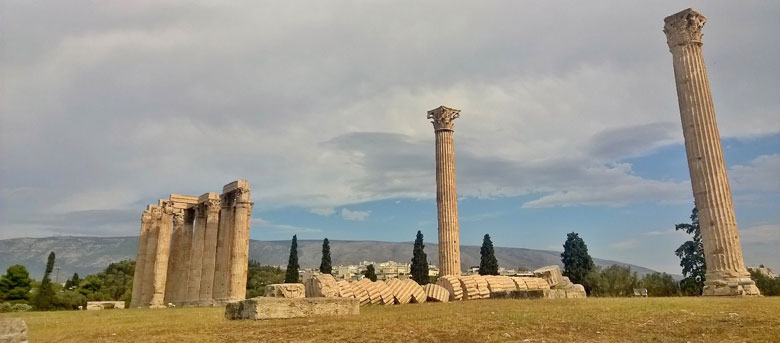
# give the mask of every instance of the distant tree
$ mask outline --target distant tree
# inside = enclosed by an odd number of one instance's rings
[[[411,260],[411,266],[410,268],[411,278],[420,285],[424,285],[430,283],[429,271],[429,267],[426,254],[424,250],[423,234],[418,230],[415,241],[413,251],[413,256]]]
[[[763,274],[758,270],[753,269],[749,269],[750,274],[752,279],[754,280],[762,295],[767,296],[780,296],[780,278],[771,278]]]
[[[587,283],[591,286],[590,293],[592,296],[603,297],[624,297],[633,295],[633,290],[639,286],[639,281],[636,273],[632,273],[630,267],[618,265],[613,265],[603,269],[597,267],[588,274],[587,279]]]
[[[321,273],[326,274],[332,274],[332,266],[330,250],[329,241],[326,237],[323,242],[322,249],[322,255],[320,267],[319,269]]]
[[[33,299],[33,306],[38,310],[50,310],[54,308],[55,296],[55,289],[50,279],[50,275],[53,270],[55,262],[55,254],[53,251],[49,254],[44,276],[38,289]]]
[[[276,284],[283,283],[285,279],[285,272],[278,267],[263,265],[254,260],[250,260],[248,265],[247,288],[246,298],[251,298],[264,295],[265,286],[271,284]]]
[[[298,263],[297,242],[297,235],[294,235],[292,239],[289,258],[284,283],[299,283],[299,278],[298,271],[300,267]]]
[[[588,248],[583,239],[579,237],[578,233],[572,232],[567,234],[567,238],[563,246],[564,250],[561,255],[562,261],[564,267],[563,274],[569,278],[574,284],[583,284],[587,291],[590,289],[586,279],[590,273],[594,270],[595,266],[591,257],[588,252]]]
[[[132,285],[135,265],[135,261],[131,260],[124,260],[109,264],[104,270],[96,274],[87,275],[84,279],[79,279],[73,280],[78,276],[76,275],[71,279],[71,283],[78,280],[78,285],[75,291],[84,297],[83,300],[96,301],[121,301],[130,302],[132,294]],[[70,308],[77,306],[76,302],[83,299],[73,294],[62,294],[58,296],[58,306],[62,308]],[[67,293],[67,286],[65,289]]]
[[[377,281],[377,277],[375,271],[374,265],[372,264],[370,265],[368,265],[366,271],[364,272],[364,276],[373,282]]]
[[[655,273],[646,274],[640,281],[640,285],[648,290],[648,296],[661,297],[680,296],[681,295],[679,285],[672,276],[666,273],[662,273],[654,272]]]
[[[677,232],[681,230],[694,237],[693,239],[685,242],[675,250],[675,255],[680,258],[680,264],[684,278],[680,283],[680,287],[684,295],[701,295],[704,285],[706,270],[706,264],[698,216],[698,211],[695,206],[690,217],[691,223],[682,223],[674,225]]]
[[[74,273],[71,279],[66,280],[66,282],[64,286],[65,289],[69,289],[74,287],[78,287],[79,284],[81,280],[80,279],[78,275],[78,273]]]
[[[481,257],[479,269],[479,275],[499,275],[499,268],[497,260],[495,256],[493,244],[488,234],[485,234],[483,238],[483,242],[482,246],[480,250]]]
[[[29,293],[31,289],[32,281],[26,268],[22,265],[17,264],[8,267],[6,273],[0,279],[0,300],[13,301],[21,301],[25,302],[29,300]]]

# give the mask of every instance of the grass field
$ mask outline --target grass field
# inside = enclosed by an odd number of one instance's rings
[[[553,342],[593,341],[606,342],[646,341],[665,342],[780,342],[780,298],[641,298],[554,300],[481,300],[445,304],[439,303],[416,304],[388,307],[374,306],[362,307],[360,316],[326,317],[263,321],[228,321],[223,318],[224,308],[189,308],[55,312],[5,313],[2,317],[21,317],[27,322],[31,342],[300,342],[317,341],[360,342],[498,342],[502,341]]]

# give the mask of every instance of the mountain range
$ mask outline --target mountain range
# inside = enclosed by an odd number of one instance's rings
[[[83,276],[101,271],[110,263],[135,258],[138,237],[91,237],[57,236],[41,238],[20,238],[0,240],[0,272],[4,273],[8,266],[15,264],[21,264],[26,266],[32,277],[38,279],[42,277],[49,252],[54,251],[59,275],[53,275],[61,282],[76,272]],[[383,262],[387,260],[408,263],[412,258],[413,242],[344,241],[330,240],[333,265],[344,265],[357,264],[363,261]],[[532,269],[547,265],[561,265],[560,252],[521,248],[495,247],[495,255],[501,267],[512,269],[521,267]],[[264,241],[250,240],[250,258],[263,264],[285,266],[289,256],[290,241]],[[298,240],[299,263],[302,268],[317,268],[320,264],[322,240]],[[461,257],[463,269],[479,265],[480,255],[480,246],[461,246]],[[629,266],[641,276],[654,271],[648,268],[616,261],[594,258],[594,262],[599,266],[620,265]],[[425,247],[429,263],[436,264],[438,260],[438,245],[428,243]]]

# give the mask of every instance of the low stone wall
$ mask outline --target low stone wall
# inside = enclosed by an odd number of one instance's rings
[[[26,324],[23,319],[15,318],[0,318],[0,342],[7,343],[28,343],[27,332],[27,328]]]
[[[345,315],[359,315],[360,301],[354,298],[288,298],[258,297],[241,301],[228,303],[225,312],[225,318],[233,320],[244,319],[260,320],[320,316]]]

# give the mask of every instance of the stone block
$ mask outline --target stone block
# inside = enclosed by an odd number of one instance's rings
[[[506,276],[495,276],[491,275],[489,276],[485,276],[485,280],[487,281],[489,290],[491,294],[498,292],[507,292],[517,290],[517,287],[515,283],[510,277]]]
[[[319,297],[334,298],[339,297],[339,287],[334,277],[329,274],[321,274],[313,276],[307,280],[305,282],[306,297]]]
[[[27,331],[27,327],[23,319],[15,318],[0,318],[0,342],[5,343],[28,343]]]
[[[566,299],[566,291],[561,289],[551,289],[547,291],[547,298],[552,299]]]
[[[226,305],[225,318],[233,320],[246,319],[259,320],[322,316],[345,315],[355,315],[359,314],[359,301],[354,298],[290,298],[259,297],[235,302],[231,302]]]
[[[561,270],[559,266],[555,265],[550,265],[552,266],[547,266],[537,269],[533,272],[535,276],[543,279],[547,282],[549,286],[554,286],[561,282],[563,278]]]
[[[88,301],[86,306],[86,310],[94,310],[115,309],[125,309],[125,301]]]
[[[587,294],[583,285],[579,284],[570,284],[573,285],[569,288],[563,290],[566,292],[566,299],[586,298]]]
[[[434,284],[427,284],[422,287],[425,292],[427,296],[427,301],[442,302],[449,302],[450,298],[450,294],[448,290],[441,286]]]
[[[459,278],[456,276],[448,275],[439,277],[436,284],[444,288],[449,292],[450,296],[450,301],[457,301],[463,299],[463,290]]]
[[[266,286],[264,292],[265,297],[297,298],[304,298],[306,294],[304,284],[300,283],[286,283],[282,284],[271,284]]]
[[[515,290],[517,291],[501,292],[491,293],[491,298],[498,299],[540,299],[545,297],[545,292],[542,290]]]

